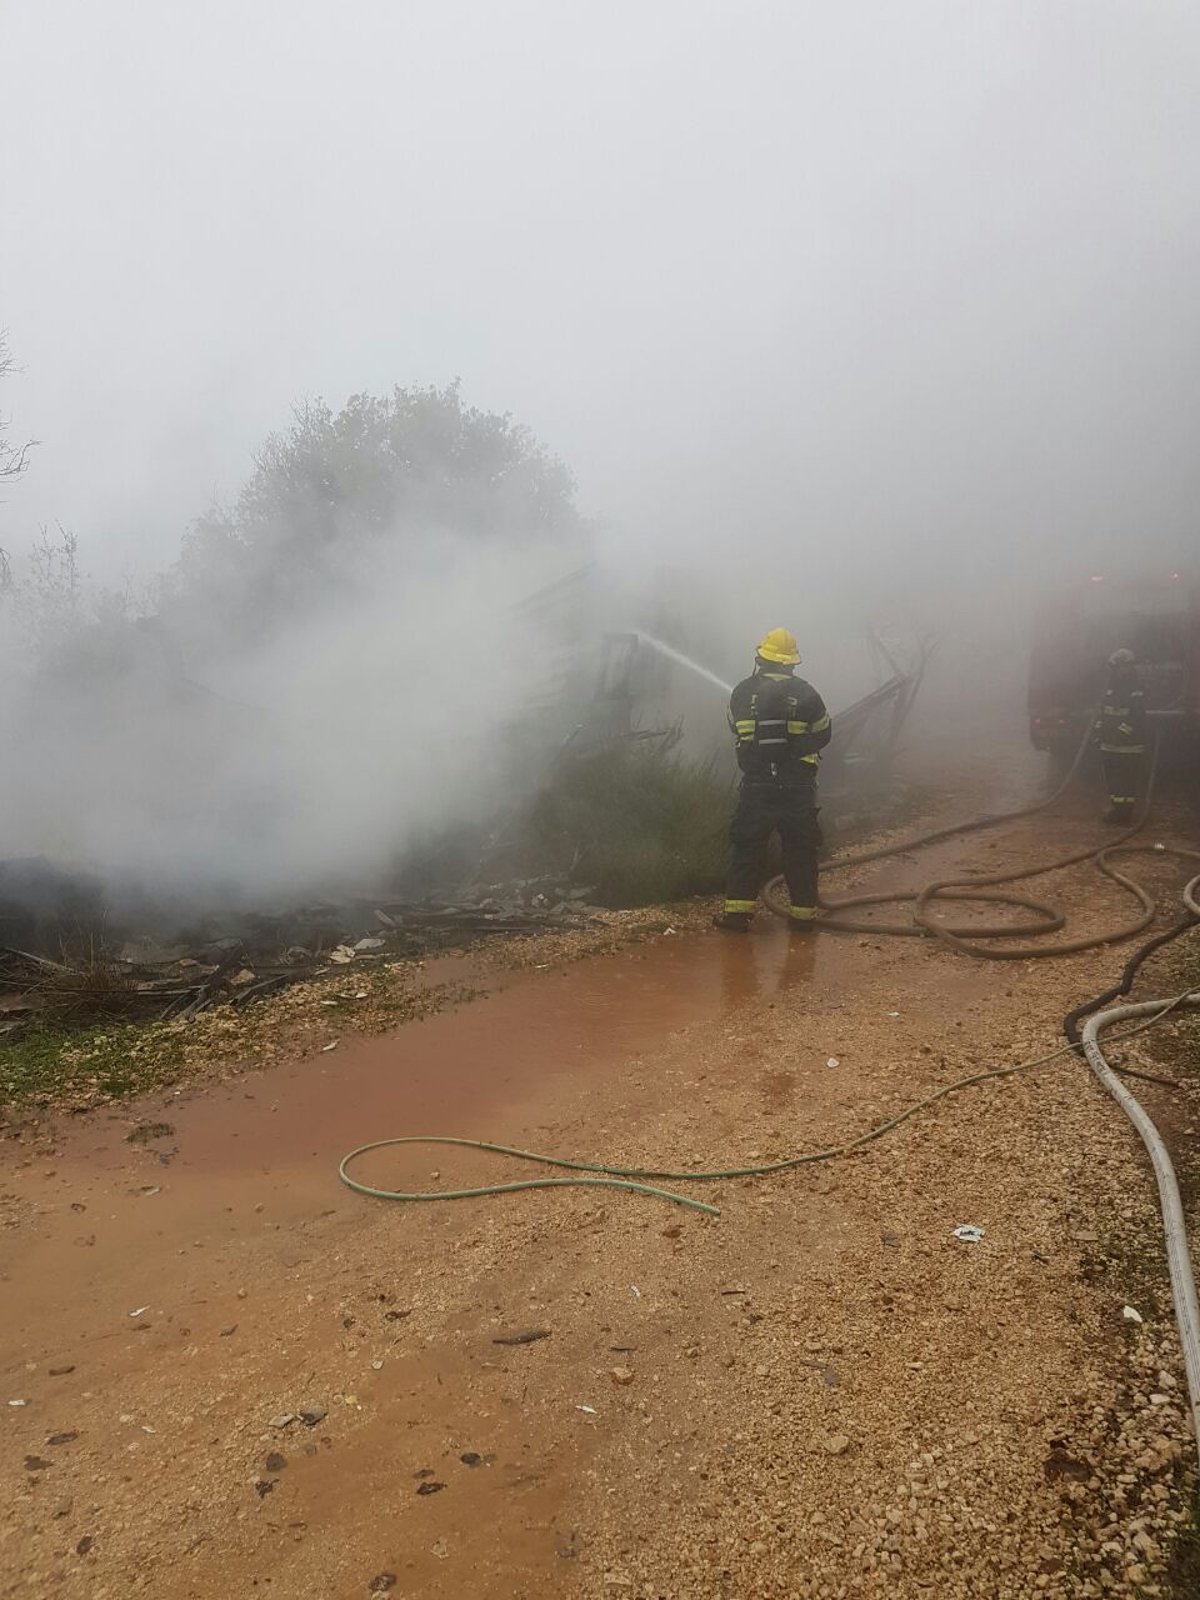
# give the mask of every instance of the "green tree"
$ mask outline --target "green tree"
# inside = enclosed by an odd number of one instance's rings
[[[445,533],[491,541],[532,537],[581,541],[585,527],[573,503],[574,484],[566,467],[511,418],[464,405],[456,383],[443,388],[394,388],[388,396],[354,395],[338,413],[321,400],[300,406],[289,429],[270,436],[254,459],[254,470],[231,509],[212,508],[187,533],[180,570],[185,589],[237,588],[248,615],[258,618],[294,610],[357,583],[380,547]]]

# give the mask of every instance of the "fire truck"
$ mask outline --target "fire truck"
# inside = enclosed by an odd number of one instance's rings
[[[1161,724],[1167,746],[1195,744],[1200,738],[1200,573],[1169,569],[1160,573],[1094,573],[1049,595],[1036,614],[1032,644],[1028,702],[1031,740],[1037,749],[1049,751],[1059,761],[1071,760],[1081,740],[1088,717],[1098,704],[1104,688],[1108,658],[1116,649],[1129,648],[1136,656],[1150,717]]]

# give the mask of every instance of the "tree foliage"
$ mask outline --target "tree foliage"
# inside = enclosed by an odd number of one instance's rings
[[[573,503],[573,482],[566,468],[510,417],[464,405],[457,383],[443,388],[394,388],[388,396],[354,395],[338,413],[321,400],[298,407],[290,428],[270,436],[255,457],[253,471],[232,508],[211,510],[188,531],[180,570],[186,587],[207,589],[234,581],[255,616],[290,610],[352,584],[382,546],[402,545],[446,533],[489,541],[532,536],[553,539],[580,537],[583,525]]]

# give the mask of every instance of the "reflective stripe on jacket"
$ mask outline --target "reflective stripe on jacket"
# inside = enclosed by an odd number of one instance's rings
[[[735,737],[738,765],[746,776],[773,777],[814,769],[819,763],[819,753],[831,738],[831,721],[821,697],[808,682],[783,669],[758,671],[735,687],[730,699],[729,722]]]
[[[1140,687],[1126,683],[1117,683],[1107,687],[1094,727],[1094,738],[1102,752],[1113,753],[1123,752],[1139,753],[1145,750],[1145,693]]]

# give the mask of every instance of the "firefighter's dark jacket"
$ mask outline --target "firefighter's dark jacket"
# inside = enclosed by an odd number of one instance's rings
[[[1131,754],[1144,752],[1146,739],[1145,693],[1134,675],[1113,676],[1106,690],[1094,727],[1094,739],[1103,753],[1127,752]]]
[[[819,693],[808,683],[783,667],[759,667],[751,677],[741,682],[732,691],[728,718],[735,737],[738,764],[746,778],[803,780],[814,777],[820,753],[831,738],[831,720]]]

